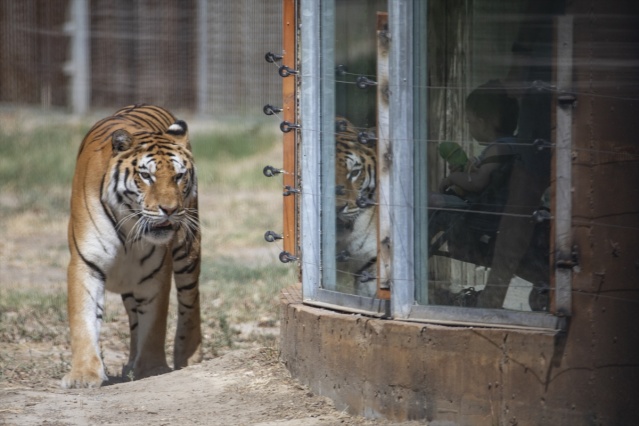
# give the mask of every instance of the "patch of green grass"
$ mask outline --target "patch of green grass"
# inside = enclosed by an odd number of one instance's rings
[[[18,191],[28,191],[35,188],[47,187],[53,185],[69,185],[71,181],[75,164],[76,154],[85,129],[69,126],[52,126],[48,127],[39,127],[31,131],[19,131],[8,133],[0,130],[0,181],[3,187],[8,187]]]
[[[269,153],[280,140],[279,136],[273,131],[273,127],[263,124],[254,124],[243,127],[239,125],[223,128],[204,134],[196,134],[191,137],[192,146],[200,183],[206,186],[224,186],[236,189],[243,189],[266,188],[271,182],[263,175],[262,170],[266,163],[265,154]]]
[[[3,212],[22,211],[27,209],[44,210],[54,213],[68,211],[69,190],[75,164],[76,154],[85,129],[74,126],[57,126],[39,127],[29,131],[23,130],[10,132],[0,131],[0,193],[11,194],[14,201],[7,206],[1,203]]]
[[[259,123],[255,123],[244,126],[239,125],[220,128],[214,131],[205,133],[197,133],[191,136],[191,141],[195,158],[200,162],[218,162],[235,161],[253,156],[269,149],[272,145],[274,141],[274,133],[270,127]]]
[[[201,276],[203,299],[209,301],[209,306],[204,308],[211,311],[207,316],[216,317],[215,312],[226,312],[231,322],[257,321],[264,317],[276,316],[280,290],[294,282],[295,267],[274,262],[261,265],[251,265],[249,260],[242,262],[236,259],[226,258],[218,259],[211,261],[203,262]]]
[[[25,341],[38,342],[49,341],[59,343],[65,343],[66,333],[62,331],[67,328],[66,292],[51,293],[0,289],[0,341],[15,342]]]

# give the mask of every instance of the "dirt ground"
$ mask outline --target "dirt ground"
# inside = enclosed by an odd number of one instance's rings
[[[265,349],[234,350],[222,356],[182,370],[138,381],[111,385],[97,389],[61,390],[54,381],[41,389],[9,387],[0,390],[0,424],[5,425],[250,425],[390,425],[397,423],[379,420],[368,420],[335,410],[330,400],[314,394],[291,378],[278,360],[276,351]]]
[[[196,366],[135,382],[125,382],[117,377],[128,356],[128,323],[118,295],[107,293],[105,318],[100,339],[103,358],[111,381],[99,389],[60,389],[59,380],[69,369],[70,352],[66,319],[65,285],[68,256],[66,237],[67,217],[51,217],[47,211],[27,211],[18,215],[0,216],[0,297],[9,297],[14,290],[18,291],[28,309],[13,308],[11,300],[3,300],[0,309],[0,425],[276,425],[390,425],[395,423],[379,420],[369,420],[336,410],[330,400],[314,394],[293,379],[278,359],[278,323],[277,304],[267,309],[264,316],[248,322],[234,322],[230,316],[225,330],[220,319],[211,315],[220,299],[206,298],[204,306],[209,315],[203,323],[203,331],[207,344],[204,361]],[[261,236],[267,226],[262,216],[279,218],[281,213],[271,194],[264,191],[256,194],[237,191],[219,193],[211,190],[201,196],[204,247],[215,252],[204,254],[210,259],[222,254],[239,253],[250,255],[252,264],[266,264],[277,261],[278,247],[264,242]],[[262,158],[252,159],[241,166],[260,171],[265,161],[277,164],[280,154],[279,149]],[[0,192],[0,207],[11,208],[19,203],[9,194]],[[239,235],[227,235],[229,230],[237,229],[232,222],[252,224]],[[261,298],[264,306],[279,298],[275,292]],[[250,311],[254,310],[251,292],[247,294]],[[263,280],[249,283],[252,289],[264,284]],[[253,209],[236,209],[250,204]]]
[[[54,321],[46,316],[30,318],[14,318],[19,313],[9,312],[4,314],[5,321],[24,323],[21,331],[0,333],[0,425],[135,425],[139,424],[180,425],[387,425],[395,423],[377,420],[368,420],[336,410],[330,400],[314,394],[293,379],[278,359],[277,335],[279,330],[276,324],[237,326],[235,349],[227,348],[196,366],[135,382],[123,382],[116,378],[127,357],[128,327],[124,314],[116,315],[104,324],[101,340],[104,360],[111,380],[107,385],[97,389],[60,389],[59,379],[69,368],[70,351],[66,339],[66,324]],[[45,224],[35,215],[23,215],[19,220],[28,222],[5,221],[0,248],[1,271],[3,286],[8,282],[17,287],[34,288],[30,283],[39,282],[38,288],[48,288],[52,291],[63,289],[67,257],[64,231],[65,221],[50,221]],[[109,310],[116,313],[121,303],[118,296],[109,293],[107,299]],[[267,346],[262,345],[253,337],[256,331],[272,336]]]
[[[36,324],[29,318],[13,318],[17,313],[7,312],[4,321],[24,322],[21,332],[0,334],[0,425],[135,425],[139,424],[170,425],[390,425],[395,423],[379,420],[369,420],[336,410],[330,400],[314,394],[291,378],[284,366],[278,361],[277,324],[247,325],[248,331],[237,325],[235,349],[227,349],[197,365],[178,371],[134,382],[124,382],[116,377],[127,356],[128,326],[124,315],[116,315],[104,324],[101,340],[104,359],[111,381],[100,389],[61,390],[58,379],[69,369],[70,352],[66,338],[66,324],[53,321],[49,318],[35,316]],[[46,225],[36,218],[21,217],[29,222],[29,226],[10,221],[3,232],[0,253],[2,281],[29,289],[32,281],[54,290],[62,288],[65,277],[64,270],[67,260],[63,221],[53,221]],[[265,347],[249,337],[243,346],[242,335],[258,332],[266,333],[273,337]],[[108,294],[107,303],[112,311],[121,304],[117,295]]]

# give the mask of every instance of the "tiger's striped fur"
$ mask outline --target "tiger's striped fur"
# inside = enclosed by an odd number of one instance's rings
[[[198,214],[197,179],[186,124],[158,106],[137,105],[124,108],[95,124],[84,138],[80,147],[72,186],[71,207],[68,235],[71,256],[68,268],[68,310],[71,336],[72,358],[71,371],[61,380],[64,388],[99,386],[107,379],[100,353],[99,336],[104,307],[105,289],[120,294],[127,312],[131,331],[129,361],[122,374],[132,374],[136,379],[169,371],[165,355],[167,315],[172,273],[175,278],[178,302],[178,320],[174,351],[174,365],[176,369],[201,360],[201,326],[198,282],[200,266],[200,234]]]
[[[376,202],[376,171],[377,165],[375,147],[358,140],[359,132],[347,119],[337,117],[335,174],[336,192],[336,223],[337,289],[345,292],[372,297],[376,294],[377,225],[378,208]]]

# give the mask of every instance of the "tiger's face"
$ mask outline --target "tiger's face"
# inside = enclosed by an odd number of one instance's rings
[[[336,209],[337,219],[345,224],[352,223],[360,214],[363,209],[371,207],[375,201],[376,175],[376,163],[375,150],[367,145],[358,141],[358,135],[354,128],[346,121],[347,125],[337,131],[336,138],[335,181],[336,185]]]
[[[162,134],[146,132],[132,134],[124,130],[116,130],[112,135],[113,153],[109,176],[111,181],[105,182],[106,190],[102,192],[108,195],[106,201],[117,215],[118,228],[124,231],[129,242],[145,239],[155,244],[168,243],[181,228],[188,234],[197,228],[197,210],[189,203],[197,196],[197,186],[195,176],[195,169],[186,134],[186,125],[183,121],[172,125],[166,133]]]

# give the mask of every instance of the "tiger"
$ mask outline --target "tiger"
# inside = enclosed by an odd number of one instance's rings
[[[336,226],[337,290],[372,298],[376,293],[377,228],[378,208],[376,202],[376,173],[377,163],[375,146],[371,146],[368,138],[360,142],[360,132],[347,119],[337,116],[336,121],[335,154]]]
[[[186,122],[177,119],[166,109],[151,105],[132,105],[123,108],[96,123],[85,136],[79,148],[72,185],[68,234],[70,257],[67,274],[68,298],[68,314],[72,357],[70,370],[61,381],[62,388],[99,387],[108,379],[100,352],[99,337],[104,311],[105,289],[120,294],[127,314],[130,328],[130,349],[128,361],[122,372],[123,376],[138,379],[170,371],[165,354],[167,317],[172,274],[177,288],[178,314],[174,350],[174,369],[202,361],[199,283],[200,261],[200,235],[196,173]]]

